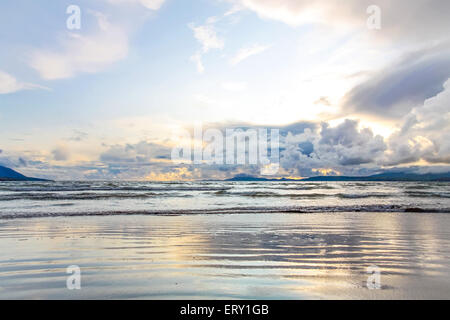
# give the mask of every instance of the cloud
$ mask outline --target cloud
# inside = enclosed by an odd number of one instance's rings
[[[203,64],[202,57],[202,53],[200,52],[198,52],[192,56],[191,56],[190,60],[191,59],[195,64],[196,62],[197,70],[199,73],[203,73],[205,69]]]
[[[109,2],[115,4],[127,4],[131,3],[134,4],[138,3],[151,10],[159,10],[165,2],[165,0],[106,0]]]
[[[414,1],[404,0],[379,0],[375,3],[371,0],[318,0],[314,1],[306,0],[228,0],[234,4],[238,4],[245,8],[253,11],[263,18],[277,20],[295,26],[312,23],[329,25],[335,27],[357,27],[363,31],[367,31],[366,22],[369,16],[366,11],[369,6],[375,4],[380,7],[382,18],[382,32],[371,32],[375,36],[396,40],[419,41],[439,40],[446,37],[450,26],[448,15],[450,8],[450,2],[446,0],[418,0]]]
[[[165,0],[140,0],[139,2],[144,6],[152,10],[156,10],[160,9],[163,4],[164,4]]]
[[[284,173],[291,176],[310,176],[322,172],[340,172],[343,174],[352,174],[364,172],[368,168],[376,167],[376,160],[382,158],[387,147],[382,136],[376,135],[368,128],[359,129],[359,122],[351,120],[346,120],[335,127],[323,122],[321,126],[313,128],[305,128],[303,132],[298,131],[295,133],[288,131],[287,135],[281,137],[280,144],[280,163]]]
[[[135,163],[140,164],[145,163],[149,163],[156,160],[169,160],[171,153],[171,148],[165,146],[160,144],[144,141],[135,144],[117,145],[112,146],[107,150],[100,155],[100,161],[107,163]]]
[[[348,92],[344,98],[343,105],[346,112],[353,112],[374,115],[378,117],[391,118],[401,118],[417,105],[422,105],[425,100],[434,96],[443,90],[443,84],[450,76],[450,46],[446,44],[410,53],[404,56],[398,61],[376,73],[366,81],[358,85]]]
[[[267,50],[271,46],[260,45],[258,44],[254,44],[254,45],[240,49],[236,55],[232,58],[230,62],[232,65],[236,65],[250,57],[261,53]]]
[[[52,150],[53,159],[56,161],[64,161],[68,160],[70,155],[68,150],[67,147],[63,146],[58,146],[58,147]]]
[[[242,130],[241,136],[245,136],[245,131],[249,129],[279,129],[280,147],[280,175],[301,177],[315,175],[321,172],[340,172],[344,174],[354,174],[372,172],[380,167],[378,163],[383,159],[387,146],[382,136],[376,135],[368,128],[360,128],[360,124],[353,120],[346,120],[340,124],[333,127],[326,123],[299,122],[284,126],[257,126],[240,123],[228,123],[204,125],[203,130],[212,128],[220,130],[224,134],[226,129]],[[258,165],[254,166],[247,165],[243,166],[225,165],[219,165],[213,169],[210,165],[208,174],[215,174],[219,171],[229,177],[237,173],[255,174],[259,175],[260,169]],[[199,166],[203,171],[203,166]]]
[[[101,171],[102,175],[107,178],[121,179],[165,181],[198,179],[201,178],[195,168],[191,165],[182,165],[174,164],[171,160],[171,156],[172,148],[159,143],[144,141],[133,144],[117,145],[111,146],[104,152],[100,156],[100,163],[105,167]],[[98,171],[92,174],[99,176]]]
[[[324,96],[321,97],[317,100],[313,103],[317,105],[331,106],[331,104],[328,97]]]
[[[74,129],[76,130],[73,130],[73,135],[70,137],[65,140],[71,141],[74,141],[79,142],[85,140],[88,136],[89,135],[85,132],[78,130]]]
[[[298,25],[307,21],[315,20],[311,14],[311,11],[317,11],[317,9],[312,9],[317,6],[311,3],[311,2],[299,0],[250,0],[236,1],[246,8],[256,12],[262,17],[282,21],[288,24],[294,25]]]
[[[65,38],[60,44],[62,48],[59,50],[37,50],[32,54],[30,64],[34,69],[38,71],[42,78],[49,80],[68,78],[72,77],[80,73],[92,73],[100,71],[106,67],[126,57],[128,53],[128,37],[125,31],[115,24],[109,22],[106,16],[98,12],[90,12],[95,16],[98,26],[98,32],[94,34],[86,36],[75,33],[67,33]]]
[[[328,153],[331,151],[337,158],[337,163],[344,166],[351,165],[357,165],[371,163],[387,149],[383,137],[379,135],[375,136],[370,128],[366,128],[359,130],[358,127],[358,122],[353,120],[345,120],[345,122],[334,128],[330,128],[329,124],[322,124],[321,137],[319,141],[319,150],[323,150]]]
[[[444,91],[413,110],[404,118],[402,127],[393,135],[386,139],[379,135],[375,135],[370,128],[362,127],[358,121],[348,119],[337,125],[332,126],[327,123],[299,122],[284,126],[256,126],[240,123],[213,123],[204,125],[203,130],[214,128],[222,132],[226,129],[280,129],[280,165],[279,176],[292,177],[304,177],[318,175],[368,175],[381,172],[393,166],[413,164],[421,160],[429,164],[425,171],[435,170],[429,165],[450,165],[450,144],[447,139],[450,134],[450,111],[448,107],[450,100],[450,79],[445,85]],[[48,153],[20,155],[2,154],[0,162],[8,166],[25,168],[30,175],[62,179],[129,179],[133,180],[224,179],[239,174],[260,175],[260,165],[194,164],[176,164],[171,161],[172,145],[170,141],[161,142],[141,141],[137,143],[111,145],[94,161],[79,161],[70,165],[55,165],[51,160],[63,162],[70,158],[70,154],[66,147],[60,146],[51,151],[50,159]],[[244,137],[246,132],[241,132],[239,136]]]
[[[5,94],[17,92],[23,90],[25,90],[39,88],[48,90],[48,88],[41,86],[33,84],[22,82],[17,80],[16,78],[9,74],[0,70],[0,94]]]
[[[167,172],[152,172],[144,178],[146,179],[144,180],[157,181],[173,181],[188,180],[192,180],[193,178],[193,173],[186,167],[183,167],[179,168],[175,168],[171,170],[173,171]]]
[[[16,92],[26,88],[26,85],[18,81],[12,76],[4,72],[0,71],[0,94],[4,94]]]
[[[200,43],[202,47],[200,51],[199,51],[191,57],[191,61],[196,62],[198,73],[203,73],[205,69],[202,60],[203,55],[207,53],[211,50],[218,49],[223,49],[225,45],[224,40],[219,37],[215,29],[214,24],[218,21],[214,16],[208,19],[206,24],[197,26],[191,22],[188,26],[192,30],[194,34],[194,38]]]
[[[384,165],[397,165],[417,162],[421,160],[429,163],[442,164],[450,164],[450,124],[450,78],[444,83],[444,90],[435,96],[425,101],[423,105],[415,108],[407,115],[403,119],[401,129],[388,138],[389,150],[384,160]]]
[[[189,24],[189,27],[193,30],[195,38],[199,41],[202,46],[203,53],[206,53],[212,49],[223,49],[224,45],[224,41],[218,37],[213,25],[204,25],[196,26],[193,24]]]

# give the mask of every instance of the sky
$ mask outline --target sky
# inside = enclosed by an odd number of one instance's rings
[[[259,165],[181,164],[170,161],[171,151],[176,144],[173,133],[200,124],[206,128],[271,128],[280,130],[280,167],[276,177],[306,177],[316,175],[366,175],[397,169],[419,172],[450,171],[450,2],[446,0],[326,0],[320,1],[292,0],[17,0],[0,3],[0,165],[11,167],[27,175],[60,180],[176,180],[223,179],[239,174],[259,175]]]

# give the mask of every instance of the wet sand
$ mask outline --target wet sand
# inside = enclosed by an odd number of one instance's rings
[[[0,220],[0,299],[266,299],[450,299],[450,215],[438,213],[341,213],[290,214],[235,214],[213,215],[64,217]],[[66,267],[77,264],[81,269],[81,290],[67,290],[66,285]],[[373,265],[379,267],[381,289],[367,289],[367,267]]]

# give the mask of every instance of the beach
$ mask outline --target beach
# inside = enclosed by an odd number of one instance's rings
[[[390,299],[429,299],[450,297],[450,217],[447,213],[381,212],[328,212],[320,213],[185,214],[149,215],[68,216],[7,219],[0,220],[0,298],[5,299]],[[67,290],[67,266],[79,266],[81,273],[81,290]],[[369,289],[367,283],[369,266],[376,266],[380,272],[380,289]]]

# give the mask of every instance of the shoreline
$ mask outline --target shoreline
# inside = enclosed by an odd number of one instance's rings
[[[450,214],[450,209],[437,209],[421,208],[404,206],[404,208],[399,209],[399,206],[393,205],[375,206],[372,209],[370,206],[350,208],[345,206],[341,207],[329,207],[325,210],[326,207],[317,207],[310,208],[306,207],[290,208],[240,208],[208,209],[165,210],[146,210],[136,211],[132,210],[124,211],[103,211],[81,212],[60,212],[44,213],[40,212],[28,213],[16,213],[7,215],[0,212],[0,221],[4,220],[33,219],[45,218],[72,217],[88,217],[129,216],[174,216],[221,215],[246,215],[271,214],[275,215],[280,214],[310,214],[327,213],[331,214],[336,213],[374,213],[382,213],[405,214],[410,213],[433,214]]]

